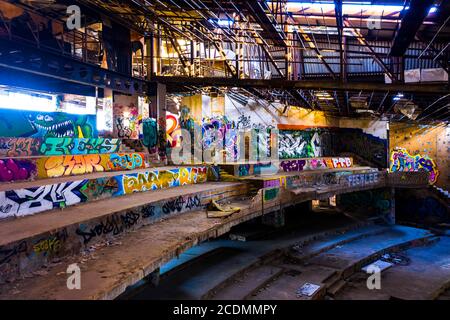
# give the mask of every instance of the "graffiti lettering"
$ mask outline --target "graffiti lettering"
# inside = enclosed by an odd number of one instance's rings
[[[288,160],[284,160],[280,162],[280,170],[287,172],[293,172],[298,171],[309,170],[341,168],[348,168],[352,167],[353,163],[352,158],[345,157],[343,158],[320,158],[302,159]]]
[[[115,177],[118,183],[119,187],[117,195],[127,194],[137,192],[160,189],[197,183],[206,182],[207,178],[207,167],[181,167],[181,168],[170,170],[165,170],[159,171],[157,170]]]
[[[54,236],[50,236],[50,237],[39,241],[35,244],[33,245],[33,249],[35,253],[42,253],[44,256],[58,253],[61,248],[63,243],[67,238],[68,237],[66,228],[62,232],[57,232]]]
[[[398,172],[421,171],[425,171],[429,173],[429,184],[435,184],[439,175],[439,171],[433,159],[432,159],[427,156],[423,156],[419,154],[414,155],[410,155],[406,149],[400,148],[392,152],[391,159],[390,172]]]
[[[144,168],[145,166],[144,159],[144,155],[139,153],[133,153],[129,154],[112,154],[110,155],[109,166],[112,170],[132,170],[138,168]]]
[[[118,151],[120,144],[120,139],[98,138],[87,139],[69,138],[46,138],[43,142],[40,148],[40,153],[44,155],[72,155],[95,154],[113,153]]]
[[[103,166],[100,164],[101,160],[101,156],[94,154],[96,155],[86,155],[64,156],[57,156],[46,158],[44,166],[45,172],[47,177],[58,177],[72,175],[78,175],[90,173],[95,172],[103,172],[104,170]]]
[[[94,238],[98,237],[102,235],[106,235],[111,234],[115,236],[121,234],[121,233],[137,224],[141,217],[139,213],[133,212],[128,212],[119,216],[112,216],[94,226],[87,231],[84,225],[80,226],[81,227],[76,229],[76,234],[82,237],[84,245],[88,243]]]
[[[40,186],[41,187],[14,190],[2,192],[0,192],[0,202],[4,208],[10,208],[8,213],[1,211],[0,218],[5,218],[11,216],[24,216],[47,210],[50,210],[54,208],[63,207],[86,201],[86,197],[83,191],[88,181],[89,180],[81,180],[79,181],[67,182],[59,184]]]

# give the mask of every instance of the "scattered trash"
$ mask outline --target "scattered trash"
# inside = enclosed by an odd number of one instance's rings
[[[381,258],[381,260],[392,263],[392,264],[406,266],[410,264],[410,259],[403,255],[396,253],[385,253]]]
[[[310,283],[306,283],[296,291],[298,297],[299,296],[306,296],[310,297],[314,295],[320,288],[320,286],[315,284]]]
[[[375,267],[379,269],[380,271],[381,272],[393,266],[393,264],[392,263],[381,260],[377,260],[377,261],[363,267],[362,270],[363,271],[367,273],[369,273],[369,269],[373,269],[373,267]]]
[[[231,215],[240,211],[240,207],[224,206],[219,204],[214,200],[212,200],[207,206],[207,217],[210,218],[218,218],[227,217]]]

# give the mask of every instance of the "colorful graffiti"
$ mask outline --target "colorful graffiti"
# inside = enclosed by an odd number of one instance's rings
[[[284,159],[303,158],[320,157],[324,155],[322,148],[322,138],[323,132],[316,130],[302,131],[284,130],[280,130],[279,135],[279,158]]]
[[[177,115],[173,114],[167,114],[166,117],[166,127],[167,143],[170,148],[173,148],[178,146],[178,142],[180,138],[181,134],[181,128],[179,124],[179,120]]]
[[[142,153],[124,153],[122,154],[111,154],[107,156],[109,156],[108,167],[112,170],[132,170],[140,168],[145,168],[145,155]]]
[[[87,174],[95,172],[129,170],[141,168],[145,168],[144,153],[113,153],[111,154],[102,154],[78,155],[56,156],[40,158],[36,161],[38,172],[38,178],[43,178],[67,176],[76,175]]]
[[[402,148],[399,148],[391,153],[390,164],[390,172],[402,172],[421,171],[425,171],[429,173],[429,184],[435,184],[439,175],[439,171],[433,159],[427,156],[423,156],[419,154],[411,155],[407,150]]]
[[[145,172],[119,176],[114,178],[118,181],[119,190],[115,195],[121,195],[151,190],[162,189],[196,183],[206,182],[207,178],[207,167],[182,167],[177,169],[167,170],[156,170]]]
[[[48,138],[41,142],[40,153],[43,155],[72,155],[95,154],[101,154],[117,152],[120,146],[120,139],[100,138],[85,139],[65,138]]]
[[[0,182],[7,182],[25,180],[30,178],[34,176],[36,172],[36,166],[31,161],[25,160],[5,159],[1,160],[0,158]]]
[[[252,169],[252,165],[248,164],[240,164],[238,167],[238,175],[239,177],[246,176],[250,175],[253,170]]]
[[[87,184],[88,180],[80,180],[78,181],[68,182],[57,184],[40,186],[40,187],[22,189],[0,192],[0,218],[5,218],[15,216],[24,216],[56,208],[60,208],[86,201],[86,196],[83,192]]]
[[[139,126],[142,119],[139,115],[139,111],[134,97],[130,96],[117,95],[115,98],[115,102],[113,106],[114,124],[114,131],[119,138],[136,139],[139,137]]]
[[[153,151],[155,147],[156,148],[157,144],[158,132],[157,127],[157,123],[155,119],[148,118],[148,119],[143,120],[143,144],[147,147],[149,151]]]
[[[264,189],[263,196],[263,202],[265,202],[273,200],[277,198],[279,194],[280,189],[278,188],[270,188],[268,189]]]
[[[17,110],[0,110],[0,136],[7,137],[27,137],[60,138],[64,137],[81,138],[93,138],[98,136],[96,125],[96,115],[74,115],[61,112],[41,112]]]
[[[280,170],[284,172],[292,172],[308,170],[326,169],[343,168],[348,168],[352,167],[353,163],[352,158],[346,157],[336,157],[334,158],[320,158],[302,159],[288,160],[284,160],[280,162]]]
[[[58,177],[65,176],[86,174],[96,172],[103,172],[104,168],[101,163],[101,157],[97,154],[92,155],[85,155],[63,156],[56,156],[44,158],[38,160],[38,166],[39,170],[38,175],[40,177]]]
[[[238,131],[234,127],[234,122],[230,122],[225,116],[215,116],[217,117],[203,118],[202,123],[202,145],[204,149],[211,149],[216,148],[217,151],[224,153],[227,160],[235,160],[239,158],[238,149]],[[216,155],[212,154],[213,159]]]
[[[22,157],[28,156],[39,155],[39,149],[41,141],[40,139],[30,138],[0,138],[0,155],[8,157]]]

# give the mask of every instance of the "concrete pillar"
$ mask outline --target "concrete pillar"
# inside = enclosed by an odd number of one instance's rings
[[[167,156],[166,151],[167,147],[166,126],[166,85],[158,83],[157,86],[156,99],[156,103],[158,122],[158,147],[160,160],[162,164],[167,164]]]
[[[395,209],[395,188],[390,188],[390,207],[389,212],[387,216],[387,219],[388,223],[393,224],[397,223],[396,222]]]
[[[277,228],[282,227],[285,225],[285,219],[284,210],[282,209],[280,210],[272,213],[266,214],[262,216],[262,224],[270,226]]]

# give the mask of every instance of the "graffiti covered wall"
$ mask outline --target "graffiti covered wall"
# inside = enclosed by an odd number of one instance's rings
[[[435,184],[439,175],[439,171],[433,159],[432,159],[427,156],[423,156],[419,154],[412,155],[408,153],[407,149],[399,148],[392,151],[390,161],[390,168],[389,168],[391,172],[396,172],[427,171],[429,174],[429,184]]]
[[[142,153],[115,153],[111,154],[104,154],[76,155],[56,156],[39,158],[36,162],[38,170],[38,178],[47,178],[86,174],[96,172],[130,170],[142,168],[145,168],[145,155]]]
[[[280,170],[284,172],[291,172],[307,170],[327,169],[344,168],[349,168],[353,166],[353,162],[352,158],[346,157],[334,157],[332,158],[318,158],[302,159],[288,160],[284,160],[280,162]]]
[[[430,182],[447,190],[450,190],[450,130],[449,126],[439,126],[413,125],[401,123],[392,123],[389,136],[390,144],[390,167],[392,171],[414,170],[412,171],[423,170],[430,172]]]
[[[115,136],[119,138],[130,139],[139,139],[139,124],[141,120],[139,116],[138,100],[137,96],[115,95],[114,96],[113,112],[114,124],[114,132]]]
[[[13,137],[56,138],[66,137],[79,138],[94,138],[98,136],[96,125],[96,115],[78,115],[61,112],[42,112],[4,109],[0,109],[0,137]]]
[[[0,157],[18,157],[39,156],[62,155],[100,154],[111,153],[117,152],[119,149],[121,141],[119,139],[101,138],[0,138]]]
[[[88,182],[88,180],[78,180],[80,181],[75,181],[37,187],[0,192],[0,218],[5,218],[13,216],[23,216],[57,208],[61,208],[86,201],[87,197],[83,191],[85,190]]]
[[[313,129],[309,130],[279,130],[279,158],[282,159],[309,158],[326,156],[330,154],[330,136],[328,131],[324,129]]]
[[[118,190],[116,195],[122,195],[151,190],[163,189],[191,184],[201,183],[207,181],[207,174],[208,167],[179,167],[181,168],[166,170],[153,170],[141,173],[127,174],[115,177],[118,184]]]
[[[151,170],[140,173],[130,174],[121,174],[116,176],[81,180],[48,185],[38,187],[10,190],[0,192],[0,219],[18,216],[24,216],[57,208],[62,208],[83,202],[90,201],[139,192],[161,189],[206,182],[209,176],[215,176],[209,172],[212,168],[204,166],[193,166],[167,170]]]

